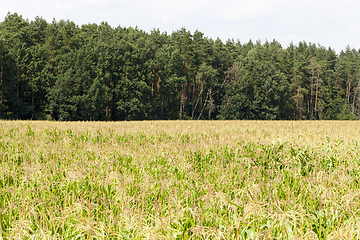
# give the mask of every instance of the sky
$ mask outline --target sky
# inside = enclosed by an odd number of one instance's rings
[[[192,32],[199,30],[206,36],[213,39],[219,38],[225,42],[229,39],[238,40],[242,43],[247,43],[250,39],[254,42],[258,40],[262,42],[276,40],[285,48],[292,42],[296,45],[299,41],[304,41],[319,44],[327,48],[330,47],[338,53],[349,45],[351,48],[360,49],[360,0],[354,0],[210,0],[10,0],[0,0],[0,17],[2,22],[8,13],[17,13],[26,19],[33,20],[38,16],[43,18],[50,22],[63,19],[72,21],[79,26],[83,24],[107,22],[113,27],[137,27],[147,32],[156,29],[169,34],[184,27]]]

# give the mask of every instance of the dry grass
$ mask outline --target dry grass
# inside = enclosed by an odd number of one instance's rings
[[[0,235],[4,239],[360,239],[360,149],[360,122],[322,121],[209,121],[105,122],[47,122],[3,121],[0,126]]]

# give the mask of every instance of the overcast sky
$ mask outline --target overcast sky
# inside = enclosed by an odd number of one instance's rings
[[[197,29],[202,32],[208,37],[215,39],[218,37],[225,42],[228,39],[240,40],[243,44],[251,40],[271,41],[275,39],[281,43],[284,48],[288,46],[290,42],[296,44],[300,41],[310,42],[334,49],[338,53],[348,45],[352,48],[360,49],[360,0],[354,0],[211,0],[10,0],[0,0],[0,16],[2,21],[8,12],[21,14],[25,19],[33,20],[37,16],[41,16],[49,22],[53,20],[68,19],[80,26],[87,23],[99,23],[106,20],[113,28],[119,26],[124,27],[135,26],[148,32],[155,28],[161,31],[170,33],[184,27],[192,32]]]

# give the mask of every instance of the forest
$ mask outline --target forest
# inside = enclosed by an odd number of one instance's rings
[[[0,24],[0,119],[75,121],[165,120],[234,119],[257,120],[355,120],[360,118],[360,51],[349,47],[337,54],[334,50],[314,43],[301,42],[284,47],[275,40],[263,42],[257,41],[244,43],[231,39],[225,42],[219,39],[213,40],[198,30],[192,33],[184,28],[168,33],[155,29],[148,33],[136,27],[112,27],[108,23],[79,25],[69,20],[53,20],[50,24],[40,16],[31,21],[16,13],[9,13]]]

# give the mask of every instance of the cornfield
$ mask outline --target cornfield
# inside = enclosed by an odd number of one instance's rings
[[[354,121],[167,121],[121,122],[68,122],[0,121],[0,239],[208,239],[360,239],[360,122]]]

